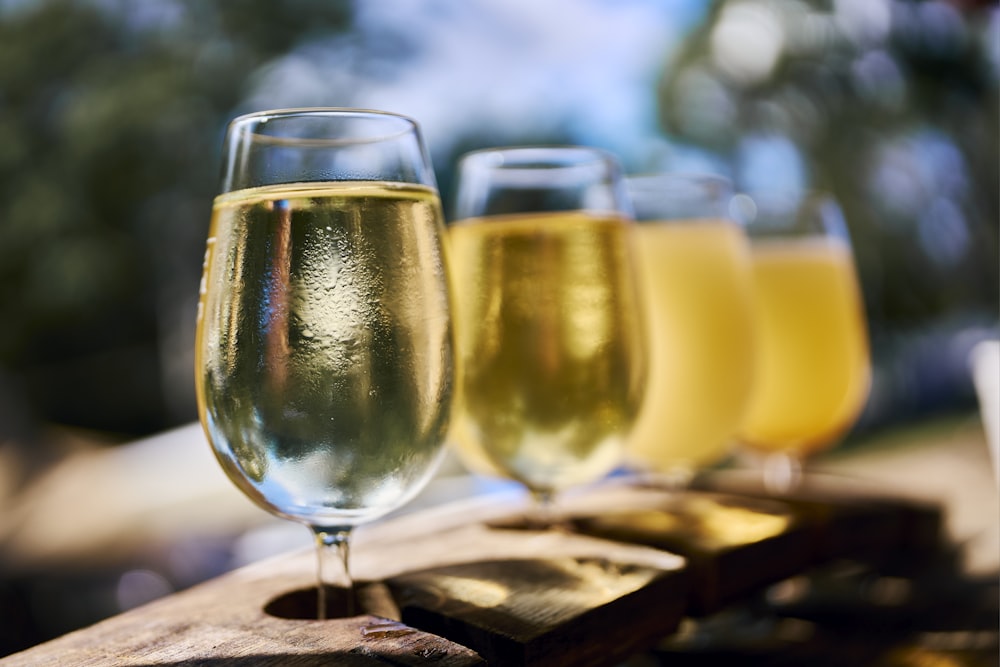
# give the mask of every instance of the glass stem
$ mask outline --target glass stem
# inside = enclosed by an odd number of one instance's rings
[[[554,491],[550,489],[530,489],[532,503],[527,521],[529,527],[536,530],[545,530],[553,527],[554,521]]]
[[[690,468],[676,466],[662,471],[650,470],[640,470],[634,473],[635,484],[640,487],[662,490],[672,493],[678,493],[687,489],[694,477],[694,471]]]
[[[311,526],[314,534],[317,558],[317,618],[324,621],[327,617],[328,605],[327,597],[328,587],[338,587],[333,581],[334,571],[342,572],[342,579],[339,587],[346,588],[346,611],[344,616],[354,616],[354,585],[349,566],[349,550],[351,526],[325,527]]]
[[[763,478],[765,489],[771,494],[787,494],[798,487],[802,478],[802,467],[801,462],[797,457],[784,453],[776,453],[766,456],[763,465]]]

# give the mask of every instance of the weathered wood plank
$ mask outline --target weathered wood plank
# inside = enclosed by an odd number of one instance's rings
[[[616,509],[589,516],[578,516],[572,520],[573,527],[581,532],[627,543],[643,544],[677,553],[688,559],[694,580],[688,612],[692,615],[711,614],[744,595],[802,571],[811,562],[813,541],[817,526],[785,503],[761,498],[748,498],[714,493],[691,491],[680,493],[646,489],[642,505],[618,503]]]
[[[268,603],[291,587],[309,587],[307,554],[261,563],[121,615],[1,660],[4,667],[35,665],[83,666],[100,665],[222,665],[235,664],[312,666],[333,664],[353,666],[420,665],[429,663],[459,667],[486,664],[472,651],[436,636],[403,625],[399,622],[367,614],[324,621],[279,618],[264,612]]]
[[[485,664],[475,652],[439,637],[400,625],[397,620],[370,615],[321,621],[280,618],[265,612],[268,605],[290,592],[314,587],[315,555],[307,549],[262,561],[86,628],[0,660],[4,667],[35,665],[83,666],[100,665],[225,665],[247,660],[250,664],[315,665],[415,665],[426,664],[460,666]],[[393,534],[391,524],[360,536],[369,540],[359,539],[354,558],[363,577],[377,578],[380,563],[391,564],[399,560],[399,546],[385,548],[385,537]],[[430,512],[445,528],[458,518],[446,512]],[[399,523],[399,532],[404,538],[416,532],[404,517]]]
[[[650,648],[676,629],[682,615],[707,615],[780,579],[799,574],[826,558],[879,554],[886,550],[930,547],[938,538],[938,515],[922,506],[879,499],[828,502],[820,498],[775,498],[717,490],[692,490],[681,493],[613,484],[564,497],[554,519],[571,530],[514,529],[526,511],[523,495],[479,498],[405,516],[358,532],[352,559],[365,614],[326,621],[308,620],[315,556],[309,551],[295,552],[256,564],[8,658],[1,665],[228,665],[246,661],[266,665],[552,665],[612,665]]]
[[[624,658],[647,649],[675,630],[685,609],[690,580],[679,559],[652,558],[616,544],[594,545],[605,554],[600,556],[571,547],[584,541],[579,537],[550,532],[551,545],[537,551],[546,557],[507,557],[431,568],[399,575],[388,581],[400,605],[403,621],[475,649],[493,665],[593,666],[618,664]],[[493,530],[483,533],[487,541],[534,539],[528,531]]]
[[[539,626],[533,634],[514,634],[511,639],[527,647],[522,652],[525,661],[499,664],[527,664],[551,636],[585,645],[585,654],[614,656],[652,644],[676,625],[686,600],[684,562],[680,557],[654,549],[554,531],[498,531],[477,520],[522,511],[516,501],[500,507],[475,503],[389,522],[358,537],[352,558],[361,589],[373,589],[369,582],[390,581],[403,599],[408,623],[400,623],[392,603],[377,605],[379,613],[326,621],[302,620],[302,613],[288,611],[288,594],[313,587],[314,555],[306,550],[261,562],[0,661],[4,665],[215,665],[248,658],[259,664],[434,665],[477,665],[485,661],[477,652],[412,624],[413,611],[424,607],[441,617],[448,617],[450,608],[421,604],[400,591],[419,591],[423,580],[439,587],[443,576],[461,572],[470,590],[485,594],[507,585],[507,605],[492,605],[493,625],[482,625],[484,633],[499,638],[510,628]],[[664,617],[637,629],[625,614],[612,623],[604,608],[621,611],[624,604],[649,608],[655,595]],[[548,579],[534,583],[535,598],[526,595],[524,576],[533,574]],[[615,632],[592,632],[595,622],[610,631],[612,625],[624,628]],[[599,590],[590,576],[603,573],[599,586],[610,586],[610,592]],[[475,603],[482,609],[491,608],[488,598]],[[608,647],[608,636],[625,647]]]
[[[906,550],[911,558],[919,554],[931,556],[944,545],[944,515],[941,507],[925,500],[905,497],[857,483],[820,483],[816,478],[793,490],[777,494],[766,491],[758,480],[741,479],[734,476],[718,476],[706,479],[701,489],[746,498],[766,499],[785,504],[817,529],[813,538],[814,561],[822,562],[842,558],[877,563],[893,557]]]

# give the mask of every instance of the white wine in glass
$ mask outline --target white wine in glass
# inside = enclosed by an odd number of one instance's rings
[[[765,484],[774,491],[788,491],[798,484],[804,458],[836,444],[856,422],[868,397],[871,373],[869,347],[862,295],[854,264],[852,248],[840,209],[834,198],[817,192],[794,197],[758,196],[755,216],[748,226],[751,239],[756,321],[756,369],[753,393],[739,432],[744,447],[765,457]]]
[[[646,397],[628,446],[629,462],[643,479],[680,488],[697,472],[724,459],[735,447],[736,433],[750,397],[754,358],[750,248],[744,229],[728,212],[733,194],[730,182],[719,176],[676,173],[653,173],[626,178],[635,212],[640,271],[649,327],[649,374]]]
[[[443,242],[443,220],[434,177],[414,121],[394,114],[345,109],[301,109],[257,113],[235,119],[228,127],[222,189],[213,206],[199,307],[196,346],[196,385],[200,420],[223,470],[246,495],[271,513],[307,525],[314,533],[318,554],[318,615],[324,617],[330,568],[323,563],[331,551],[340,557],[350,601],[352,592],[347,557],[351,529],[400,507],[425,485],[440,458],[448,424],[453,383],[452,335]]]
[[[621,462],[623,446],[641,402],[645,372],[644,326],[634,278],[630,244],[630,214],[616,160],[603,152],[583,147],[523,147],[480,151],[465,156],[460,162],[454,223],[449,228],[457,352],[460,379],[454,433],[460,454],[475,468],[488,470],[524,484],[537,500],[537,523],[545,525],[552,495],[571,486],[597,480]]]

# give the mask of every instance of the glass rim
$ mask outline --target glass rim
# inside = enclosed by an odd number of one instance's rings
[[[720,221],[735,224],[737,221],[731,209],[734,187],[732,180],[721,174],[704,171],[652,171],[625,175],[624,188],[632,201],[636,222],[640,224],[713,224]]]
[[[615,155],[609,151],[600,148],[580,145],[540,145],[516,146],[482,148],[465,153],[459,160],[461,165],[476,165],[510,172],[519,171],[534,172],[545,169],[570,169],[588,166],[594,164],[604,164],[617,168],[618,161]],[[571,157],[576,156],[577,159],[557,160],[555,156],[561,155]]]
[[[752,240],[759,242],[769,236],[812,237],[836,238],[852,246],[851,237],[843,207],[833,190],[813,187],[797,188],[777,188],[763,189],[752,192],[742,192],[737,195],[748,212],[745,226]]]
[[[261,125],[273,120],[300,118],[335,118],[382,119],[395,121],[404,124],[401,129],[373,134],[372,136],[352,137],[293,137],[272,135],[257,131],[256,127],[245,130],[247,136],[257,142],[276,145],[321,146],[355,145],[365,143],[374,143],[396,139],[412,132],[420,133],[419,123],[412,117],[396,112],[375,109],[344,107],[320,106],[318,107],[295,107],[261,110],[240,115],[230,121],[227,133],[234,134],[238,129],[251,126],[255,122]]]
[[[692,171],[669,172],[642,172],[625,175],[624,179],[627,184],[641,186],[648,183],[652,183],[666,180],[667,181],[717,185],[731,190],[735,190],[733,181],[726,176],[709,172]]]

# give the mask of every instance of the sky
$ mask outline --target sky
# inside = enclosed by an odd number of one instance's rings
[[[684,34],[701,19],[708,3],[698,0],[489,0],[451,2],[444,0],[416,0],[392,3],[357,3],[356,29],[348,35],[305,44],[259,69],[246,105],[250,108],[314,105],[357,106],[405,113],[419,120],[435,163],[452,152],[458,142],[486,131],[496,145],[519,141],[528,127],[542,137],[553,129],[568,133],[575,142],[602,147],[617,153],[624,163],[640,163],[656,150],[656,81]]]

